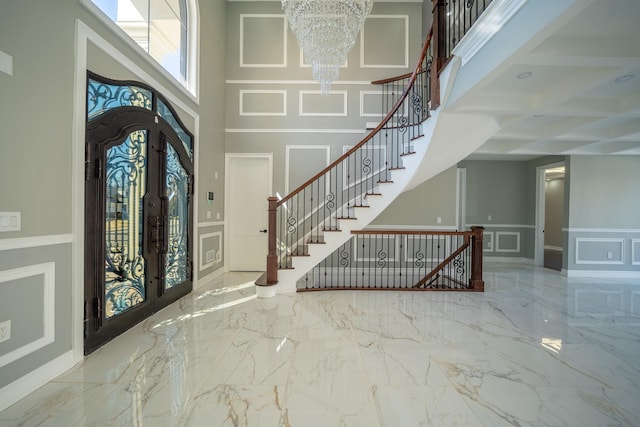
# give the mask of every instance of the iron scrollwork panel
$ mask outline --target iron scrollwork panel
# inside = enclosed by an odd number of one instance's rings
[[[181,164],[176,150],[168,142],[166,154],[166,180],[167,214],[167,240],[165,266],[165,289],[169,289],[182,283],[188,279],[188,267],[189,263],[188,246],[189,202],[189,175]]]
[[[139,130],[131,133],[123,143],[107,150],[106,159],[106,211],[104,228],[105,232],[105,317],[110,318],[115,316],[146,300],[146,284],[145,277],[146,261],[143,255],[143,238],[144,232],[143,209],[143,198],[146,192],[147,183],[146,175],[148,130]]]

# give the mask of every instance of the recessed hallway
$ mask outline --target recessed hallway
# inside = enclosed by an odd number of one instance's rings
[[[87,357],[82,364],[0,413],[0,426],[246,426],[414,426],[418,425],[471,426],[532,425],[566,426],[640,425],[640,279],[569,279],[554,271],[525,265],[488,263],[485,267],[486,293],[347,292],[305,293],[259,301],[251,284],[257,275],[239,272],[225,275],[156,314]]]

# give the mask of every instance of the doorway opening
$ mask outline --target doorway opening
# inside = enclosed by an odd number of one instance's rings
[[[564,162],[538,167],[537,193],[536,238],[536,265],[560,271],[562,271],[565,252],[564,247],[565,189],[565,167]]]

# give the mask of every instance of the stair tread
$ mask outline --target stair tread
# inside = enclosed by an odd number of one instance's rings
[[[355,217],[337,217],[338,220],[357,220],[357,218]]]
[[[387,169],[389,170],[402,170],[407,168],[404,167],[393,167],[391,168]]]
[[[411,151],[409,152],[408,152],[400,154],[400,158],[401,157],[409,155],[412,155],[416,153],[415,151]]]
[[[383,183],[394,183],[394,181],[392,180],[381,180],[379,181],[376,182],[380,184]]]

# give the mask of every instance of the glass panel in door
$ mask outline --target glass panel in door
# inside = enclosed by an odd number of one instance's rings
[[[105,233],[105,270],[104,275],[105,317],[108,319],[118,315],[146,300],[145,261],[143,250],[144,223],[143,218],[143,198],[146,192],[146,171],[148,130],[139,130],[131,133],[122,144],[109,148],[106,155],[106,209],[104,229]]]
[[[188,248],[189,204],[188,196],[189,192],[189,175],[181,165],[178,154],[171,144],[167,142],[166,163],[166,195],[168,203],[167,209],[168,239],[165,268],[165,289],[169,289],[182,283],[188,279]]]

